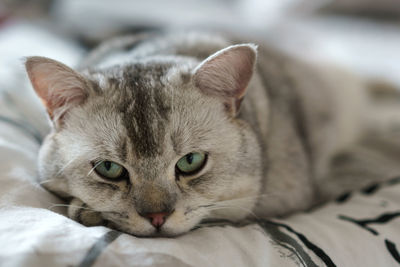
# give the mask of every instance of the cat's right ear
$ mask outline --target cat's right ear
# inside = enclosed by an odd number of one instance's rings
[[[86,80],[81,75],[65,65],[57,61],[43,57],[28,57],[25,64],[26,69],[31,82],[34,89],[46,108],[49,115],[56,125],[60,125],[63,115],[72,107],[80,104],[84,102],[88,96]]]
[[[241,44],[228,47],[217,52],[206,59],[195,69],[193,77],[195,85],[204,93],[215,96],[223,100],[228,112],[233,116],[237,114],[242,100],[246,92],[249,83],[252,77],[256,61],[257,53],[257,46],[253,44]]]

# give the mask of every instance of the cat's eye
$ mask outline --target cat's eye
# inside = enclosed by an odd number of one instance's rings
[[[179,159],[176,165],[176,168],[179,173],[183,175],[192,175],[198,172],[204,167],[207,160],[207,154],[204,153],[194,152],[186,155]]]
[[[97,174],[107,179],[116,180],[127,177],[128,173],[126,169],[122,166],[114,162],[110,161],[100,161],[95,164],[95,170]]]

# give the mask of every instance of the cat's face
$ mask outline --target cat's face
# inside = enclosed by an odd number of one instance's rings
[[[47,59],[33,58],[27,65],[28,73],[37,92],[44,100],[55,125],[54,130],[46,139],[40,153],[40,172],[42,179],[51,181],[45,184],[50,190],[80,199],[86,207],[96,211],[115,228],[138,236],[172,236],[187,232],[204,220],[211,219],[239,220],[248,216],[256,201],[259,189],[260,169],[260,158],[256,138],[245,122],[234,117],[240,99],[234,95],[220,97],[208,92],[210,84],[220,87],[224,85],[207,81],[202,71],[207,62],[198,67],[192,61],[181,64],[166,62],[139,62],[125,66],[118,66],[79,75],[77,80],[66,86],[60,79],[71,82],[72,78],[57,76],[40,81],[40,64],[58,64],[59,68],[67,67]],[[67,92],[73,92],[67,98],[59,99],[62,94],[53,93],[42,95],[39,87],[44,85],[48,88],[68,88]],[[79,220],[79,214],[70,212],[71,216]],[[49,70],[43,74],[49,78]],[[46,85],[56,81],[55,85]],[[39,62],[45,59],[47,63]]]

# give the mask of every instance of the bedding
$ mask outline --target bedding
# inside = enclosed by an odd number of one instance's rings
[[[7,80],[2,79],[0,86],[0,245],[0,266],[161,266],[400,266],[400,175],[384,183],[372,185],[359,192],[348,193],[334,201],[318,208],[283,219],[258,220],[254,223],[241,225],[223,224],[196,229],[185,235],[174,238],[139,238],[104,227],[86,227],[66,217],[65,202],[43,189],[37,181],[36,164],[38,150],[41,142],[48,130],[47,121],[37,99],[33,95],[26,79],[19,65],[12,66],[1,61],[0,70],[7,70]],[[49,55],[56,52],[58,60],[62,56],[69,59],[69,63],[73,64],[73,59],[69,56],[71,51],[76,51],[74,45],[48,46],[44,51],[33,51],[35,46],[31,42],[29,53]],[[39,43],[52,43],[51,36],[44,36],[36,47],[42,49]]]

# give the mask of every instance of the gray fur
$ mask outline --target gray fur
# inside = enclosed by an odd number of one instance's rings
[[[86,218],[103,224],[105,219],[109,226],[140,236],[166,235],[170,236],[184,233],[206,219],[226,219],[235,221],[247,218],[283,215],[307,208],[318,202],[316,189],[328,175],[330,158],[357,140],[362,125],[364,101],[363,85],[360,81],[338,70],[316,67],[295,60],[265,46],[259,46],[258,61],[243,100],[240,91],[218,96],[202,91],[192,79],[207,57],[231,45],[236,42],[218,36],[193,33],[174,35],[127,37],[110,41],[92,53],[79,69],[80,75],[87,80],[85,89],[87,100],[68,109],[60,124],[56,124],[41,149],[39,165],[41,179],[51,181],[44,184],[48,189],[64,196],[74,197],[68,216],[89,225]],[[179,158],[193,151],[208,152],[208,163],[196,177],[176,177],[175,164]],[[105,180],[95,174],[90,163],[97,159],[111,160],[123,165],[129,171],[129,181],[114,182]],[[173,211],[159,233],[140,213],[161,212],[166,210]],[[27,68],[35,87],[35,76],[28,59]],[[255,46],[243,45],[249,54]],[[84,214],[96,211],[97,216]],[[338,76],[343,83],[335,84]],[[76,209],[80,205],[91,209]],[[212,90],[207,82],[205,89]]]

